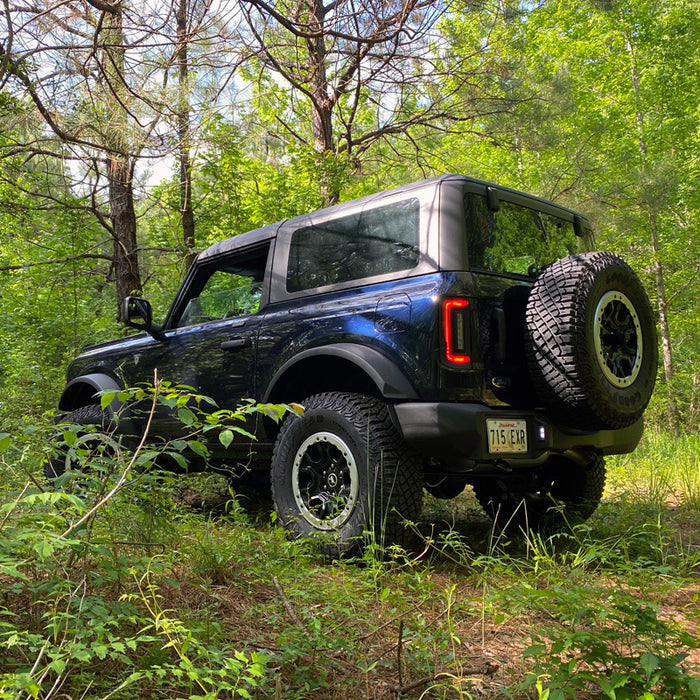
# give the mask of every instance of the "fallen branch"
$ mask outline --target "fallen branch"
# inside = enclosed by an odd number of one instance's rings
[[[300,619],[297,615],[295,610],[285,593],[276,576],[273,576],[273,583],[278,594],[284,606],[286,611],[290,618],[304,633],[308,638],[308,633]]]
[[[398,684],[390,685],[390,689],[394,691],[397,696],[411,691],[421,686],[430,683],[439,681],[441,677],[454,677],[454,674],[445,671],[441,671],[429,676],[423,677],[409,684],[405,685]],[[499,665],[492,661],[488,661],[480,666],[470,668],[460,669],[460,677],[481,675],[482,676],[492,676],[498,671]]]

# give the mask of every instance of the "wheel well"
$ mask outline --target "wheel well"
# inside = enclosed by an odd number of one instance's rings
[[[269,403],[283,403],[298,402],[302,403],[304,399],[316,394],[333,391],[343,391],[363,394],[382,398],[380,390],[367,373],[351,361],[335,356],[317,356],[304,359],[294,365],[278,380],[267,398]],[[265,431],[268,437],[274,440],[281,426],[265,418]]]
[[[119,391],[123,388],[115,379],[108,375],[97,372],[82,375],[71,380],[66,386],[59,401],[59,410],[69,412],[90,404],[100,404],[100,399],[96,396],[102,391]],[[108,412],[119,410],[121,403],[115,395],[109,406],[105,407]]]
[[[366,372],[349,360],[334,356],[317,356],[307,358],[295,364],[278,380],[268,397],[268,401],[281,403],[301,400],[312,395],[329,391],[351,391],[381,398],[381,393],[376,385]]]
[[[65,411],[72,411],[87,405],[100,403],[95,395],[97,392],[96,388],[90,384],[84,383],[79,383],[70,387],[63,395],[60,400],[59,409]]]

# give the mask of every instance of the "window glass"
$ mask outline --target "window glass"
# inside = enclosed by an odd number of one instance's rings
[[[419,203],[417,198],[382,207],[298,229],[292,234],[287,279],[287,291],[293,292],[360,279],[415,267],[419,260]]]
[[[543,267],[558,259],[582,250],[583,242],[575,236],[573,223],[554,216],[508,202],[501,201],[499,211],[493,211],[488,208],[485,197],[467,192],[465,196],[465,211],[470,267],[490,272],[522,275],[534,278],[538,276]]]
[[[201,279],[196,279],[192,286],[192,294],[177,324],[180,327],[251,314],[257,313],[260,304],[267,254],[267,247],[263,250],[255,251],[221,264],[216,264],[201,271]]]

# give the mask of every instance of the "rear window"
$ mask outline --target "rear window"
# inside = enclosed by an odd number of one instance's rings
[[[411,199],[298,229],[292,234],[287,277],[287,292],[293,292],[336,284],[413,268],[419,263],[420,208],[418,199]]]
[[[488,208],[485,197],[467,192],[464,202],[470,268],[494,273],[519,275],[535,278],[545,266],[560,258],[585,250],[584,242],[575,235],[573,223],[549,214],[501,200],[499,209],[495,212]]]

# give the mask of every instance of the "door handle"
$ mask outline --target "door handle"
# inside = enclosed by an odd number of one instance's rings
[[[252,346],[252,340],[249,338],[244,337],[240,338],[235,338],[222,342],[220,346],[222,350],[231,350],[243,348]]]

